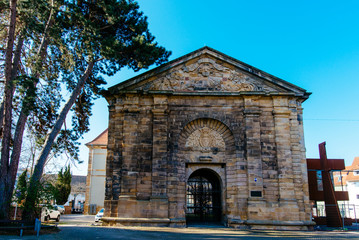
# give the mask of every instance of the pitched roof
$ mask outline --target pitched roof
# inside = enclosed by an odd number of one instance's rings
[[[235,67],[248,74],[249,75],[259,78],[266,82],[284,89],[289,93],[302,97],[304,100],[308,98],[311,93],[295,85],[285,81],[272,75],[247,64],[222,53],[214,49],[208,47],[204,47],[197,50],[178,58],[171,61],[158,67],[127,80],[120,83],[111,87],[106,91],[105,96],[107,98],[119,93],[125,92],[129,90],[133,90],[132,86],[138,85],[152,77],[158,76],[169,70],[179,66],[194,59],[198,58],[204,55],[217,59]]]
[[[359,157],[355,157],[351,165],[346,167],[346,170],[359,170]]]
[[[346,170],[350,170],[349,171],[345,178],[345,181],[358,182],[359,182],[359,175],[354,175],[354,171],[359,171],[359,157],[355,157],[351,165],[351,166],[346,167],[345,171]]]
[[[354,175],[354,171],[359,171],[359,157],[355,157],[351,165],[350,166],[346,166],[344,171],[341,173],[343,185],[346,185],[348,181],[349,182],[359,182],[359,175]],[[338,172],[335,177],[335,185],[338,186],[341,184],[338,178],[340,176]]]
[[[108,129],[107,129],[104,131],[93,140],[91,142],[84,144],[89,147],[90,146],[107,146],[108,140]]]

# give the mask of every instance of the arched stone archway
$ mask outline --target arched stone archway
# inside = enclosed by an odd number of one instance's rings
[[[186,187],[186,220],[187,224],[199,224],[217,223],[221,222],[222,210],[222,191],[221,182],[218,175],[213,171],[209,169],[205,168],[201,168],[201,169],[194,171],[188,179]]]
[[[183,128],[178,141],[178,146],[179,150],[176,155],[176,159],[182,159],[178,161],[184,161],[186,186],[184,194],[185,201],[185,215],[187,224],[201,224],[224,223],[227,217],[225,213],[227,208],[226,196],[227,190],[226,169],[228,164],[233,165],[237,158],[234,153],[235,147],[235,140],[232,132],[227,125],[220,121],[210,118],[198,118],[190,122]]]

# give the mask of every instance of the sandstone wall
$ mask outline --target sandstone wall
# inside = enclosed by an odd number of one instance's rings
[[[180,226],[185,225],[186,195],[186,182],[191,173],[200,168],[209,168],[217,173],[222,184],[222,220],[224,224],[235,227],[248,226],[259,228],[296,229],[306,228],[310,220],[310,213],[303,131],[301,102],[294,97],[284,96],[258,96],[254,95],[232,96],[228,94],[224,96],[181,96],[162,94],[143,95],[136,93],[127,93],[112,99],[110,105],[109,140],[108,147],[105,210],[108,224],[150,224]],[[201,130],[213,138],[198,140]]]

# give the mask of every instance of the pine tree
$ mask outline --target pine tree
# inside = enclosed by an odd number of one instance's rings
[[[19,176],[16,188],[16,201],[19,206],[22,206],[23,204],[24,199],[25,201],[27,191],[28,183],[28,175],[27,177],[28,172],[26,168],[20,176]]]
[[[102,89],[100,85],[105,83],[102,75],[113,75],[126,65],[136,71],[154,64],[160,64],[168,60],[170,53],[156,43],[148,28],[147,18],[139,10],[138,4],[132,0],[85,0],[81,1],[61,0],[42,0],[12,1],[0,0],[1,9],[0,14],[5,17],[0,20],[0,54],[4,62],[0,67],[0,76],[4,76],[4,93],[0,110],[1,157],[0,192],[0,219],[7,217],[20,156],[23,136],[26,124],[35,133],[39,145],[42,149],[31,178],[25,205],[24,217],[31,219],[35,216],[31,212],[38,196],[41,178],[46,161],[51,151],[58,153],[68,151],[75,160],[78,156],[78,139],[89,130],[88,125],[93,100],[101,95]],[[66,117],[72,111],[72,126],[63,127]],[[69,92],[69,98],[64,100],[62,92],[64,88]]]
[[[70,194],[71,190],[71,182],[72,178],[70,170],[70,165],[69,165],[63,170],[62,167],[60,171],[59,171],[57,180],[54,187],[54,197],[56,201],[57,204],[62,205],[66,203]]]

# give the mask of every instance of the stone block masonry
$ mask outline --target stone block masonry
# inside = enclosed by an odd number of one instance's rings
[[[313,223],[310,218],[305,160],[305,154],[301,105],[310,94],[300,88],[207,47],[205,47],[109,89],[106,97],[109,103],[110,117],[109,122],[106,189],[104,224],[109,225],[148,225],[182,227],[194,223],[218,223],[237,228],[270,229],[310,229]]]

